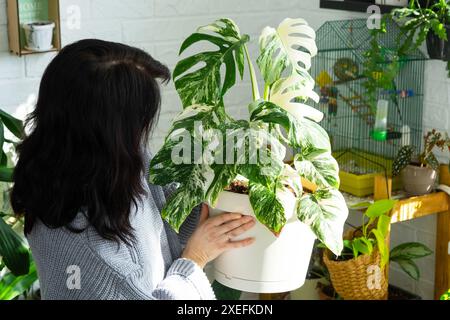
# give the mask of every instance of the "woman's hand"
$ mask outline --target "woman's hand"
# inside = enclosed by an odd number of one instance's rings
[[[190,259],[196,263],[203,269],[208,262],[213,260],[226,250],[234,248],[238,248],[248,246],[254,242],[253,237],[238,241],[230,241],[231,239],[240,235],[251,228],[255,225],[255,218],[236,213],[225,213],[215,217],[209,218],[209,210],[207,205],[203,205],[202,207],[199,225],[189,240],[183,253],[182,258]]]

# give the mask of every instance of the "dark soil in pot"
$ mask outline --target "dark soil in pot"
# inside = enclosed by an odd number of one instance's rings
[[[249,191],[248,183],[243,181],[235,180],[227,187],[224,189],[227,191],[240,194],[244,194],[248,195]]]

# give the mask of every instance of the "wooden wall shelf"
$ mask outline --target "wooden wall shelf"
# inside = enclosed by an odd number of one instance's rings
[[[59,0],[7,0],[8,32],[9,47],[11,52],[19,56],[41,53],[57,51],[61,50],[61,34],[60,11],[60,7]],[[53,38],[53,49],[46,51],[33,51],[25,49],[25,35],[22,27],[22,23],[36,22],[38,21],[51,21],[55,23]]]

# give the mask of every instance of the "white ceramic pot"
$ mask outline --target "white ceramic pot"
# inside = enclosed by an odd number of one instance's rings
[[[33,22],[35,23],[22,24],[25,32],[26,42],[26,49],[34,51],[47,51],[53,48],[52,44],[53,36],[53,31],[55,27],[55,22]]]
[[[253,228],[234,240],[238,240],[253,236],[256,240],[251,246],[227,251],[215,260],[213,264],[215,279],[224,285],[242,291],[258,293],[272,293],[293,291],[304,284],[314,244],[316,237],[309,227],[298,220],[294,214],[295,198],[289,191],[278,195],[282,202],[286,212],[287,223],[278,238],[262,224],[258,222]],[[218,200],[214,208],[210,208],[210,214],[214,216],[226,212],[235,212],[255,216],[247,195],[233,193],[224,191],[220,193]]]

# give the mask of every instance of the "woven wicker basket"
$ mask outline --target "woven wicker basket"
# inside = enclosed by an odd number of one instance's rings
[[[380,266],[381,260],[381,256],[378,250],[374,250],[371,255],[362,255],[355,259],[343,261],[338,261],[330,260],[331,252],[326,250],[323,255],[323,260],[329,271],[332,284],[338,294],[345,300],[386,300],[388,296],[388,284],[386,274],[386,266],[380,273],[379,284],[378,289],[375,285],[370,288],[371,281],[370,277],[374,276],[373,270],[368,267],[373,266]]]

